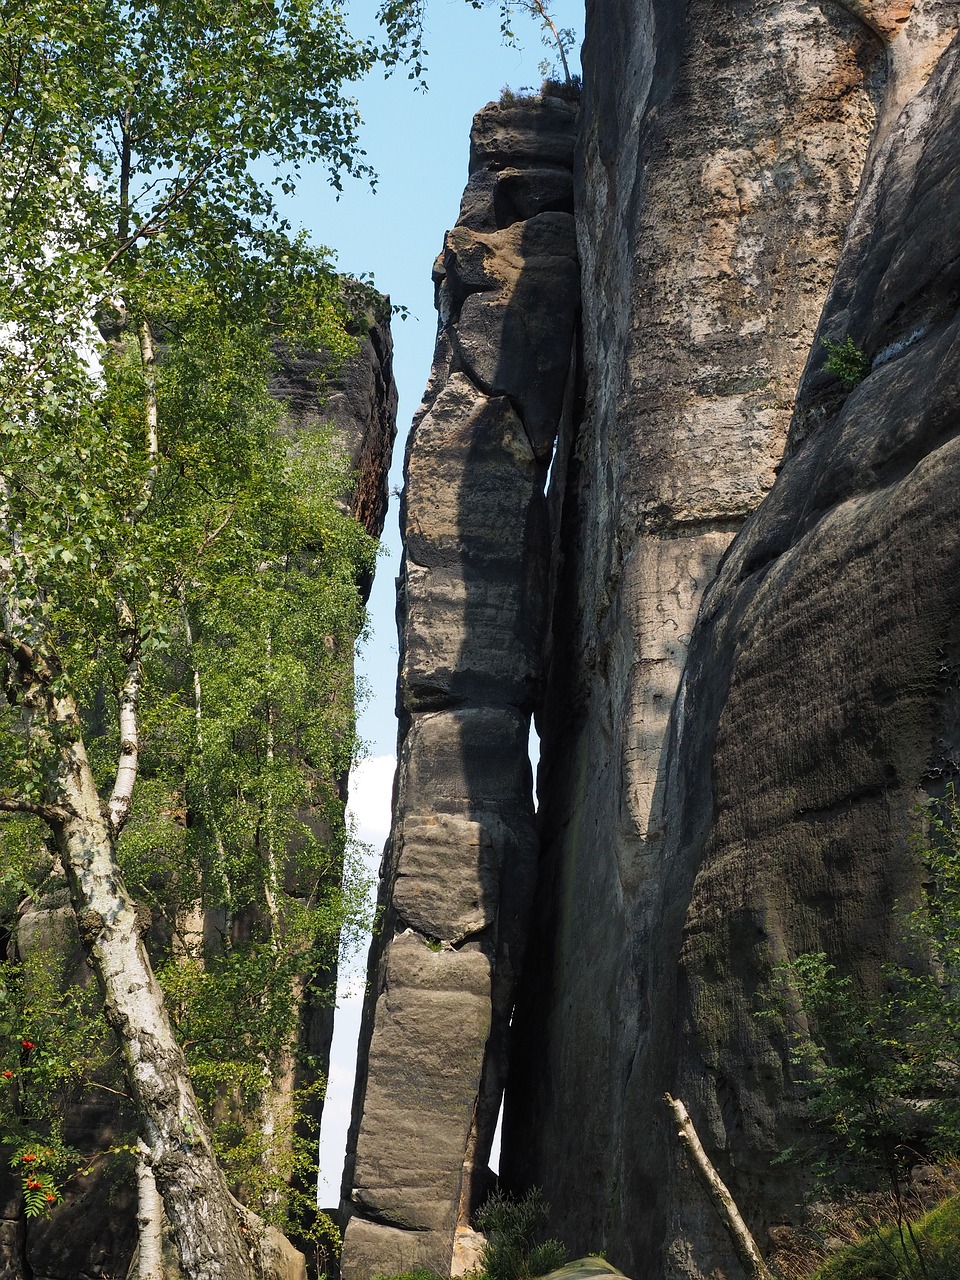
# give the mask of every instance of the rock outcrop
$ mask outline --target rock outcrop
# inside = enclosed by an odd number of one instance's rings
[[[737,1276],[738,1263],[679,1152],[661,1098],[665,1089],[686,1099],[712,1156],[756,1231],[796,1220],[803,1184],[798,1170],[770,1163],[796,1133],[797,1097],[786,1050],[753,1015],[774,963],[809,948],[827,950],[844,968],[874,969],[890,954],[893,904],[910,880],[906,841],[919,788],[955,773],[956,479],[950,441],[959,424],[950,370],[956,300],[957,137],[954,107],[956,8],[934,4],[834,7],[691,5],[683,25],[655,6],[623,2],[589,14],[578,226],[586,279],[584,325],[589,411],[566,455],[563,528],[540,781],[543,848],[536,928],[517,1012],[501,1167],[515,1186],[542,1185],[559,1231],[574,1249],[601,1248],[626,1272],[661,1277]],[[819,334],[861,345],[874,362],[870,377],[849,396],[825,371]],[[819,329],[814,331],[848,220],[851,230]],[[786,456],[781,460],[797,377],[807,362]],[[734,533],[772,485],[771,493],[732,544]]]
[[[435,269],[440,326],[433,374],[409,441],[403,511],[405,552],[400,588],[401,660],[399,688],[400,746],[393,829],[382,868],[382,922],[372,958],[354,1116],[343,1188],[348,1213],[342,1269],[351,1278],[421,1267],[450,1272],[457,1226],[465,1226],[487,1183],[487,1163],[504,1084],[507,1034],[532,899],[536,854],[528,739],[530,715],[542,692],[549,542],[544,486],[555,436],[571,405],[579,281],[572,203],[572,167],[576,109],[558,99],[507,107],[490,106],[477,116],[472,136],[470,178],[458,223],[448,235]]]
[[[536,347],[543,308],[557,316],[556,266],[517,268],[528,248],[559,263],[561,153],[533,142],[520,110],[481,112],[474,129],[470,186],[440,265],[438,359],[407,459],[406,562],[401,587],[401,762],[382,890],[386,924],[374,958],[345,1192],[351,1211],[344,1265],[350,1277],[425,1265],[444,1271],[481,1186],[520,954],[527,951],[512,1018],[501,1173],[513,1190],[542,1186],[558,1234],[574,1252],[601,1248],[625,1272],[660,1280],[740,1274],[728,1241],[682,1158],[661,1095],[682,1095],[712,1156],[757,1234],[796,1219],[803,1186],[799,1172],[772,1163],[801,1123],[787,1046],[753,1016],[776,963],[813,947],[865,976],[892,952],[892,905],[912,881],[906,843],[916,799],[957,774],[957,396],[952,376],[957,298],[956,5],[939,0],[853,0],[843,5],[595,0],[589,3],[574,201],[583,285],[582,406],[571,414],[564,346]],[[523,939],[535,838],[521,755],[531,707],[541,730],[539,865],[528,943]],[[825,369],[820,339],[849,337],[871,358],[870,376],[849,394]],[[560,421],[545,518],[536,487]]]

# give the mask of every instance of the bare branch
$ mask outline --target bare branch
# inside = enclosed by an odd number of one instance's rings
[[[37,817],[51,824],[61,820],[65,816],[63,811],[54,806],[33,802],[21,797],[0,796],[0,812],[15,813]]]
[[[102,269],[107,272],[140,238],[151,235],[166,214],[198,184],[206,173],[220,157],[222,151],[217,151],[193,176],[183,187],[175,190],[151,216],[148,220],[140,225],[135,232],[124,240],[105,262]]]
[[[690,1156],[694,1170],[730,1236],[742,1268],[750,1280],[775,1280],[766,1266],[751,1233],[745,1223],[730,1192],[720,1178],[701,1143],[684,1104],[666,1092],[664,1099],[678,1126],[678,1137]]]

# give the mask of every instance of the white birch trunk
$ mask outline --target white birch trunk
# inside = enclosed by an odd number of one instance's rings
[[[159,987],[139,935],[136,910],[123,884],[82,741],[77,740],[66,747],[55,802],[63,815],[52,824],[66,870],[82,935],[104,990],[106,1016],[118,1035],[156,1181],[161,1193],[185,1276],[193,1280],[249,1280],[255,1273],[230,1193],[214,1157],[181,1050],[175,1040]],[[60,703],[58,720],[73,721],[73,709]]]
[[[140,936],[136,909],[125,887],[115,856],[114,837],[101,804],[84,746],[78,712],[72,697],[55,692],[57,669],[29,647],[3,639],[18,668],[21,704],[32,722],[33,732],[53,733],[60,744],[57,773],[48,779],[42,815],[51,826],[68,880],[81,936],[103,990],[105,1013],[121,1044],[130,1089],[139,1113],[142,1136],[187,1280],[258,1280],[263,1271],[250,1254],[259,1252],[258,1220],[244,1213],[242,1222],[217,1162],[161,994]]]
[[[163,1280],[162,1233],[163,1216],[162,1203],[149,1159],[149,1149],[141,1141],[137,1167],[138,1203],[137,1217],[138,1233],[138,1251],[136,1280]]]
[[[714,1167],[701,1143],[684,1104],[667,1093],[663,1098],[673,1115],[678,1127],[678,1137],[690,1156],[695,1173],[708,1195],[730,1237],[744,1272],[752,1280],[774,1280],[731,1194]]]

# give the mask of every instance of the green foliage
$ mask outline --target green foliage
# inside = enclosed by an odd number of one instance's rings
[[[838,377],[849,387],[856,387],[870,372],[871,362],[866,353],[855,344],[849,333],[842,344],[835,343],[826,338],[821,338],[821,343],[826,349],[828,353],[824,368]]]
[[[280,352],[323,352],[328,374],[355,349],[356,317],[369,303],[364,289],[345,290],[325,250],[292,233],[274,207],[274,191],[290,192],[305,161],[325,163],[337,185],[342,173],[363,174],[356,105],[345,90],[380,58],[392,63],[411,55],[398,25],[392,53],[351,37],[338,3],[171,0],[0,3],[0,554],[4,655],[25,642],[50,662],[52,690],[79,705],[83,740],[102,795],[110,794],[120,755],[120,706],[136,674],[140,774],[116,856],[129,886],[153,918],[151,939],[195,1081],[234,1183],[278,1221],[290,1206],[284,1179],[310,1180],[309,1094],[323,1087],[311,1062],[295,1063],[309,1083],[290,1102],[289,1115],[265,1117],[274,1078],[294,1069],[296,1007],[306,984],[335,954],[339,935],[361,927],[363,886],[350,867],[337,784],[355,752],[350,659],[365,621],[356,583],[372,568],[374,544],[342,509],[351,478],[328,431],[292,431],[269,391]],[[115,1050],[93,988],[79,985],[28,947],[22,963],[0,969],[5,1080],[0,1081],[0,1132],[22,1165],[29,1212],[55,1204],[65,1158],[57,1135],[64,1110],[91,1087],[116,1089]],[[0,799],[25,811],[0,818],[0,928],[13,929],[19,902],[35,891],[52,864],[34,809],[48,804],[71,727],[51,727],[18,685],[16,664],[4,656],[5,700],[0,706]],[[220,921],[221,938],[198,944],[186,918]],[[251,176],[267,162],[273,183]],[[349,887],[339,888],[346,855]]]
[[[393,1276],[377,1276],[373,1280],[438,1280],[438,1273],[425,1268],[398,1273]]]
[[[580,101],[582,94],[582,81],[580,75],[571,75],[569,79],[561,80],[549,77],[545,79],[541,87],[541,97],[558,97],[567,101],[576,103]]]
[[[919,1219],[912,1227],[920,1253],[911,1271],[904,1272],[903,1254],[896,1227],[889,1227],[871,1234],[858,1243],[838,1251],[816,1273],[812,1280],[903,1280],[904,1276],[925,1280],[954,1280],[960,1272],[960,1197],[952,1197]]]
[[[497,1191],[490,1195],[477,1215],[477,1224],[487,1238],[481,1257],[481,1274],[488,1280],[525,1280],[544,1275],[564,1265],[567,1260],[566,1249],[560,1241],[540,1238],[548,1218],[549,1209],[539,1189],[534,1188],[517,1201]]]
[[[872,1190],[884,1183],[894,1205],[900,1276],[922,1273],[926,1263],[912,1227],[909,1191],[912,1171],[918,1164],[954,1159],[960,1152],[960,805],[952,788],[943,801],[932,803],[914,847],[926,877],[922,901],[912,910],[902,910],[903,960],[885,967],[876,986],[868,987],[836,969],[824,953],[803,954],[779,970],[785,991],[767,1014],[794,1024],[791,1053],[794,1072],[807,1089],[807,1107],[813,1123],[808,1146],[784,1154],[784,1158],[805,1160],[817,1170],[822,1192],[833,1197]]]
[[[96,986],[71,983],[65,971],[65,946],[32,949],[23,963],[0,963],[0,1141],[10,1149],[9,1164],[19,1173],[28,1217],[46,1213],[60,1201],[64,1180],[82,1170],[84,1157],[62,1141],[62,1124],[68,1107],[92,1087],[118,1093],[118,1064],[114,1041],[105,1020]]]

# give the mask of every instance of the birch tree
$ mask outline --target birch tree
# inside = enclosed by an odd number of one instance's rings
[[[306,542],[275,536],[295,493],[286,478],[291,463],[265,390],[271,353],[290,342],[325,350],[333,361],[349,350],[341,291],[326,254],[293,235],[274,209],[271,187],[253,177],[252,162],[272,162],[278,188],[289,193],[305,160],[326,163],[334,176],[360,173],[356,108],[344,89],[384,52],[349,36],[338,6],[318,0],[0,0],[0,452],[0,643],[6,704],[0,717],[0,811],[44,826],[69,882],[80,931],[102,991],[104,1012],[123,1052],[127,1086],[139,1118],[140,1177],[158,1186],[186,1276],[209,1280],[258,1275],[255,1220],[239,1211],[230,1194],[141,933],[143,918],[123,872],[124,836],[150,819],[143,811],[145,777],[145,724],[156,759],[183,699],[163,684],[173,658],[190,666],[196,724],[201,724],[202,668],[187,634],[234,598],[302,563]],[[221,896],[237,904],[249,889],[222,855],[230,841],[210,803],[204,819],[215,853],[200,877],[221,877]],[[261,882],[273,894],[267,941],[286,925],[277,898],[274,819],[260,832]],[[309,531],[315,553],[346,535],[325,515]],[[264,786],[281,778],[274,745]],[[277,813],[274,794],[254,809]],[[169,787],[154,790],[169,807]]]

